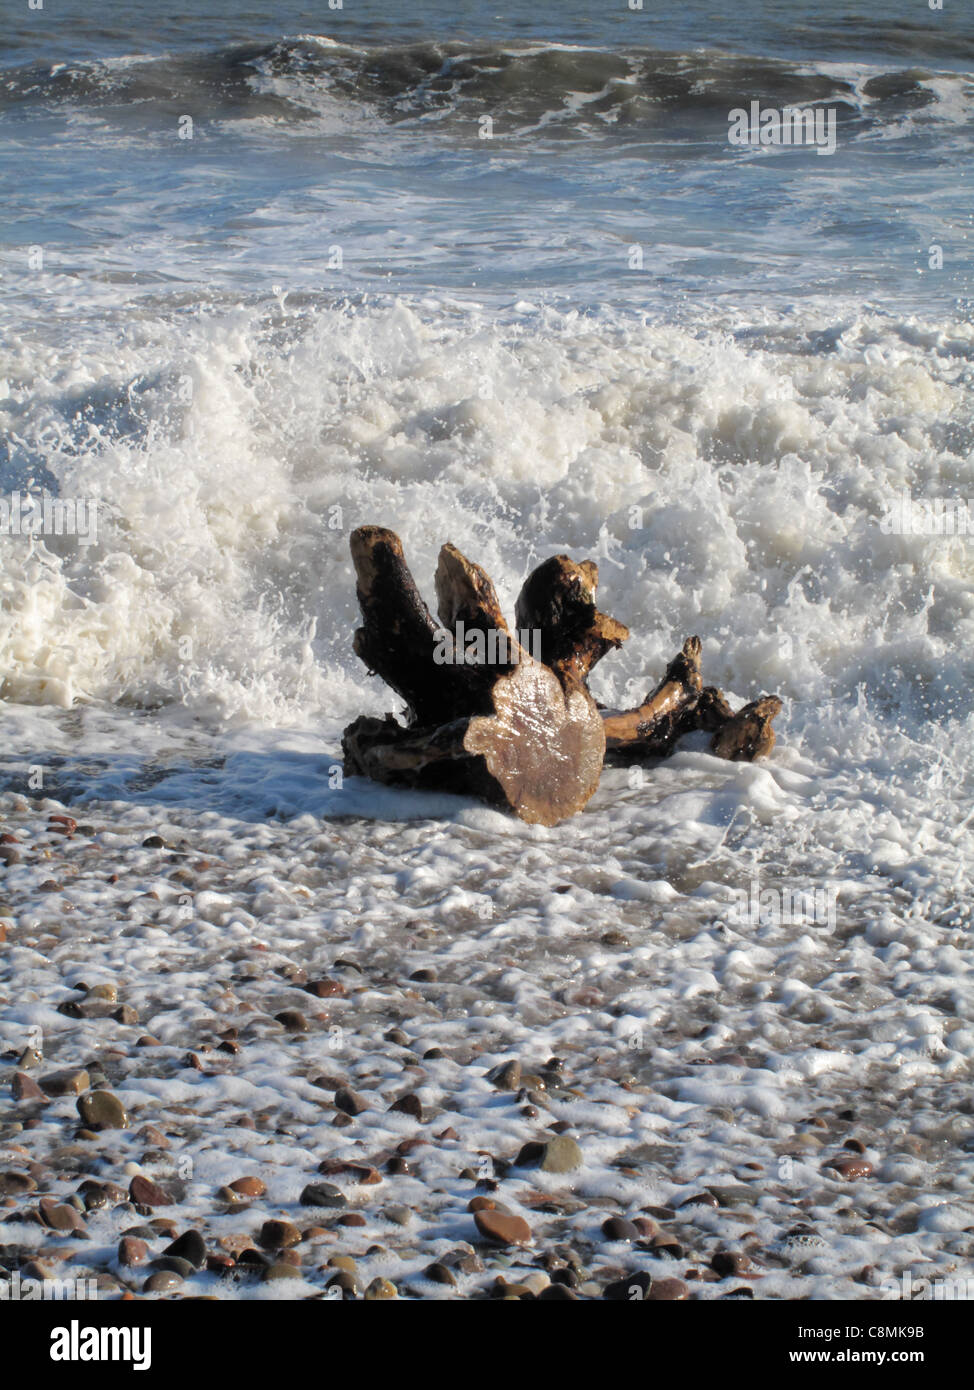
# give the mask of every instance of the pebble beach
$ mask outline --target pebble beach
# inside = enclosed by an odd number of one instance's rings
[[[529,830],[496,811],[465,809],[431,841],[426,818],[374,826],[305,817],[249,826],[217,815],[167,817],[114,805],[83,821],[57,802],[4,796],[2,847],[8,866],[0,917],[0,1043],[5,1097],[0,1118],[0,1263],[23,1279],[95,1280],[103,1297],[523,1299],[686,1299],[887,1299],[908,1270],[914,1289],[968,1276],[974,1231],[974,1123],[967,1078],[974,1034],[960,1019],[943,1028],[936,1015],[959,982],[966,918],[945,903],[922,916],[867,888],[827,951],[806,928],[758,922],[743,932],[705,874],[688,872],[681,885],[635,876],[633,856],[595,852],[635,793],[616,785],[566,831]],[[677,755],[652,800],[638,794],[647,833],[692,782],[701,800],[762,790],[789,777],[691,752]],[[861,960],[878,954],[887,967],[864,981]],[[559,834],[558,871],[546,863],[545,842]],[[927,1013],[902,1003],[920,990],[931,999]],[[493,873],[471,871],[492,845]],[[696,851],[708,840],[701,809]]]

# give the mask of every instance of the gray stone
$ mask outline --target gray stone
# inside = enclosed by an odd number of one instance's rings
[[[347,1199],[337,1186],[327,1183],[314,1183],[306,1186],[302,1192],[300,1199],[301,1205],[335,1209],[341,1209],[347,1206]]]

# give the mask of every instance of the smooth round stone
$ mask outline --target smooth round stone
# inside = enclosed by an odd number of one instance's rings
[[[640,1232],[634,1223],[625,1218],[618,1216],[614,1216],[604,1220],[601,1230],[608,1241],[616,1241],[631,1242],[640,1238]]]
[[[270,1266],[274,1261],[266,1258],[253,1248],[245,1248],[238,1254],[236,1263],[241,1270],[262,1271]]]
[[[651,1239],[651,1248],[659,1254],[667,1258],[680,1259],[683,1255],[683,1247],[675,1237],[666,1233],[662,1233]]]
[[[867,1159],[849,1154],[834,1158],[824,1165],[826,1169],[831,1169],[841,1178],[847,1181],[851,1181],[871,1175],[873,1171],[873,1166]]]
[[[486,1240],[503,1245],[518,1245],[528,1243],[531,1239],[531,1230],[526,1221],[519,1216],[494,1210],[481,1210],[474,1213],[474,1220],[479,1232]]]
[[[172,1205],[172,1198],[164,1189],[141,1174],[136,1174],[131,1180],[129,1190],[131,1200],[140,1206],[152,1207]]]
[[[266,1195],[266,1184],[260,1179],[254,1176],[246,1176],[235,1180],[229,1184],[229,1188],[233,1193],[245,1198],[257,1198]]]
[[[328,977],[325,977],[311,982],[306,985],[307,992],[318,998],[337,997],[346,995],[346,989],[340,982]]]
[[[741,1274],[750,1267],[750,1258],[741,1252],[717,1251],[711,1259],[711,1268],[722,1278]]]
[[[289,1263],[281,1262],[275,1262],[263,1270],[262,1281],[266,1282],[301,1279],[303,1277],[299,1269]]]
[[[360,1287],[357,1276],[352,1272],[340,1270],[326,1284],[326,1288],[340,1288],[344,1294],[351,1295],[358,1294]]]
[[[123,1236],[119,1243],[117,1252],[119,1264],[128,1267],[136,1266],[145,1263],[149,1254],[149,1248],[146,1241],[135,1236]]]
[[[508,1284],[501,1275],[495,1282],[490,1292],[491,1299],[533,1300],[535,1296],[527,1284],[520,1282]]]
[[[196,1269],[202,1268],[206,1259],[206,1245],[203,1237],[198,1231],[191,1229],[181,1235],[168,1246],[163,1253],[166,1256],[178,1258],[187,1262]]]
[[[689,1295],[689,1289],[686,1283],[677,1278],[667,1277],[653,1280],[646,1298],[650,1301],[679,1301],[687,1299]]]
[[[143,1285],[143,1291],[149,1293],[169,1292],[182,1286],[183,1280],[175,1271],[161,1270],[150,1275]]]
[[[382,1213],[382,1217],[389,1222],[398,1226],[404,1227],[409,1224],[413,1218],[414,1214],[412,1210],[403,1206],[391,1206],[383,1209]]]
[[[523,1278],[521,1282],[527,1286],[537,1297],[549,1285],[550,1281],[549,1276],[543,1271],[534,1271]]]
[[[637,1216],[632,1219],[632,1223],[637,1230],[641,1239],[650,1239],[659,1234],[659,1225],[651,1218],[643,1216]]]
[[[335,1091],[334,1102],[339,1111],[353,1117],[357,1116],[367,1109],[368,1105],[364,1098],[350,1088],[344,1086]]]
[[[276,1219],[271,1219],[264,1222],[259,1235],[259,1243],[263,1249],[272,1250],[278,1250],[285,1249],[298,1244],[302,1238],[301,1233],[295,1225],[284,1220]]]
[[[55,1197],[42,1197],[39,1204],[39,1211],[42,1223],[51,1229],[64,1232],[72,1231],[85,1231],[85,1226],[76,1208],[68,1203],[59,1204]]]
[[[546,1143],[544,1156],[540,1164],[542,1171],[558,1174],[566,1173],[581,1167],[583,1160],[582,1152],[576,1141],[568,1136],[560,1135]]]
[[[409,1093],[395,1101],[389,1108],[391,1112],[403,1113],[421,1122],[423,1115],[421,1102],[415,1093]]]
[[[615,1280],[608,1284],[602,1292],[602,1298],[611,1301],[641,1301],[649,1297],[650,1291],[654,1282],[649,1274],[644,1271],[636,1271],[621,1279]]]
[[[87,992],[86,999],[104,1001],[114,1004],[118,1002],[118,994],[117,987],[113,984],[105,984],[94,985]]]
[[[35,1080],[24,1072],[16,1072],[11,1083],[11,1087],[13,1098],[18,1101],[46,1101],[47,1097]]]
[[[182,1279],[190,1278],[196,1271],[196,1267],[188,1260],[165,1254],[151,1261],[151,1268],[155,1271],[169,1272],[177,1275]]]
[[[519,1090],[521,1085],[522,1067],[519,1060],[514,1059],[501,1064],[487,1072],[487,1079],[497,1090],[515,1091]]]
[[[378,1301],[395,1299],[399,1296],[396,1287],[392,1282],[385,1278],[375,1277],[365,1290],[364,1297],[366,1301]]]
[[[37,1185],[34,1179],[26,1174],[14,1172],[2,1172],[0,1176],[0,1196],[19,1196],[28,1194],[36,1190]]]
[[[307,1032],[309,1028],[306,1016],[299,1010],[285,1010],[274,1016],[288,1032]]]
[[[80,1096],[77,1102],[77,1109],[84,1124],[94,1129],[124,1129],[129,1127],[129,1118],[124,1106],[117,1096],[106,1090],[94,1090]]]
[[[432,1282],[453,1287],[457,1286],[457,1280],[452,1270],[440,1262],[435,1262],[424,1270],[424,1277]]]
[[[327,1183],[314,1183],[306,1186],[301,1193],[300,1200],[301,1205],[334,1209],[341,1209],[347,1206],[347,1199],[337,1186]]]
[[[71,1070],[52,1073],[46,1077],[42,1078],[41,1084],[45,1093],[53,1097],[73,1094],[77,1095],[90,1089],[91,1081],[87,1070]]]

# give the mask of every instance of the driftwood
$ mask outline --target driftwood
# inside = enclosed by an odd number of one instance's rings
[[[625,765],[671,754],[682,735],[700,729],[712,734],[711,749],[720,758],[745,762],[770,753],[776,738],[771,723],[783,706],[778,696],[765,696],[734,713],[720,689],[704,686],[700,672],[701,644],[699,637],[687,638],[680,653],[668,666],[663,679],[638,708],[627,712],[603,711],[606,740],[606,762]]]
[[[686,732],[703,728],[712,734],[712,751],[724,758],[748,759],[768,753],[775,742],[771,722],[782,706],[776,696],[765,697],[734,714],[719,690],[702,686],[699,638],[689,638],[657,687],[637,710],[622,712],[600,709],[587,686],[594,664],[628,638],[628,628],[596,609],[597,566],[558,555],[541,564],[526,580],[516,603],[516,632],[509,630],[489,576],[451,545],[442,547],[435,578],[439,624],[432,618],[407,567],[399,538],[387,529],[369,526],[357,529],[350,539],[363,625],[355,632],[354,651],[406,704],[405,723],[362,715],[343,734],[344,771],[396,786],[467,793],[512,808],[524,821],[552,825],[582,809],[597,787],[604,761],[630,763],[668,755]]]

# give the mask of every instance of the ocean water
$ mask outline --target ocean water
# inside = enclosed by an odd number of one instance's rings
[[[439,962],[517,957],[527,972],[493,1009],[506,1045],[596,1045],[628,1019],[716,1028],[714,1047],[759,1039],[777,1062],[736,1082],[743,1111],[787,1125],[814,1106],[792,1084],[900,1094],[923,1134],[974,1054],[970,944],[974,536],[883,524],[905,495],[974,504],[972,267],[974,35],[960,4],[893,0],[878,14],[827,3],[547,5],[199,4],[177,18],[132,0],[98,8],[80,2],[19,9],[0,37],[0,498],[48,494],[95,507],[94,533],[0,536],[0,683],[5,814],[66,808],[121,834],[153,828],[239,850],[283,883],[292,831],[308,860],[325,853],[311,826],[335,823],[316,919],[304,922],[264,884],[221,914],[201,900],[195,940],[218,960],[214,921],[245,939],[286,926],[298,956],[321,938],[381,951],[401,912],[427,914],[446,934]],[[774,757],[752,768],[722,765],[694,744],[640,783],[609,771],[588,810],[568,827],[532,831],[462,799],[417,797],[335,777],[343,724],[396,706],[350,651],[357,614],[347,536],[363,522],[392,526],[428,594],[440,544],[450,540],[489,571],[508,610],[528,569],[555,552],[599,561],[601,606],[632,628],[629,644],[599,667],[593,686],[605,703],[637,703],[690,632],[704,639],[704,677],[741,701],[774,690],[785,700]],[[111,927],[71,944],[39,991],[79,967],[144,977],[184,956],[159,927],[138,927],[131,951]],[[730,145],[728,115],[752,103],[835,112],[835,151]],[[754,882],[837,894],[839,923],[730,930],[726,904]],[[890,1170],[930,1202],[947,1164],[967,1201],[971,1159],[960,1138],[950,1151]],[[572,1031],[549,1007],[567,979],[591,979],[616,1008]],[[722,1090],[685,1077],[686,1052],[661,1041],[655,1070],[673,1073],[671,1122]],[[5,893],[37,940],[39,865],[10,869]],[[630,959],[609,961],[597,933],[620,928],[636,943]],[[466,995],[447,1008],[438,1042],[472,1009]],[[179,978],[189,1003],[206,999],[206,974]],[[943,1250],[946,1224],[931,1222],[925,1259]],[[570,865],[576,897],[549,893]],[[111,897],[84,899],[96,922]]]

